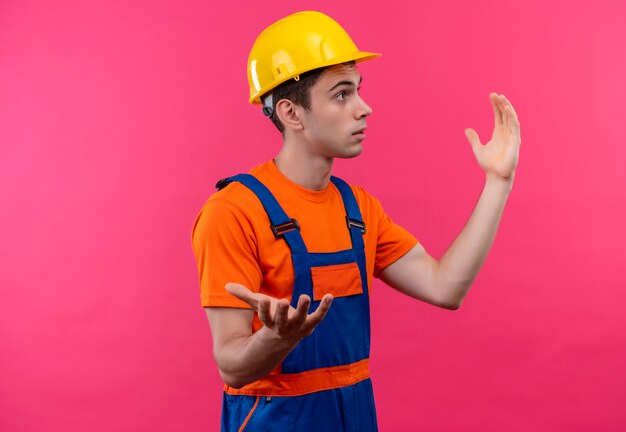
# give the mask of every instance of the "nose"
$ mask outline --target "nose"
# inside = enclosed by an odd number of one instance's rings
[[[359,103],[357,108],[355,111],[355,118],[358,119],[364,118],[372,114],[373,111],[371,107],[365,102],[361,96],[358,96],[359,100]]]

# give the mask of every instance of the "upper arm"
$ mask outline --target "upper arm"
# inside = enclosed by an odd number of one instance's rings
[[[445,293],[438,282],[437,274],[439,266],[438,261],[428,254],[424,248],[418,242],[410,251],[394,262],[383,269],[378,275],[380,279],[393,288],[409,296],[437,306],[452,309],[456,308],[446,300]]]
[[[218,198],[209,200],[205,205],[196,220],[192,237],[192,245],[197,264],[200,283],[201,305],[205,307],[250,308],[247,304],[228,293],[225,289],[225,285],[230,282],[240,283],[255,292],[259,290],[262,279],[254,228],[252,220],[243,210],[226,199]]]

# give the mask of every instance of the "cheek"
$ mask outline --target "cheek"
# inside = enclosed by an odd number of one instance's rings
[[[322,135],[330,129],[334,128],[335,121],[332,115],[326,115],[322,116],[318,115],[315,119],[311,126],[312,126],[316,134]]]
[[[326,129],[336,130],[340,128],[342,124],[342,116],[344,115],[341,110],[337,109],[329,109],[324,116],[320,118],[320,124],[323,124]]]
[[[329,143],[330,142],[335,141],[340,135],[339,133],[341,129],[341,123],[335,118],[328,118],[324,124],[323,129],[319,133],[323,135]]]
[[[345,121],[345,107],[334,103],[330,103],[326,104],[320,104],[312,108],[314,115],[311,119],[311,132],[316,136],[324,139],[325,141],[330,140],[338,136],[338,132],[340,132]]]

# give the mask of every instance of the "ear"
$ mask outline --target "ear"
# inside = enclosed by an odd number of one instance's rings
[[[302,130],[303,126],[302,121],[300,117],[300,112],[302,108],[291,101],[287,99],[280,99],[276,105],[275,109],[275,113],[278,117],[285,128],[286,129],[298,130]]]

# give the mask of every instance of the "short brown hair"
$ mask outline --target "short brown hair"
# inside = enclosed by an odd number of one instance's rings
[[[307,110],[311,108],[310,89],[317,81],[326,68],[331,66],[327,66],[309,71],[304,73],[299,76],[299,80],[291,79],[279,85],[271,92],[272,96],[272,113],[269,117],[272,122],[283,135],[284,132],[284,126],[276,114],[275,110],[278,102],[283,99],[289,100]],[[356,61],[350,61],[342,64],[347,65],[354,65]]]
[[[283,99],[287,99],[300,106],[308,110],[311,104],[310,93],[311,88],[320,77],[325,68],[318,68],[300,75],[299,80],[291,79],[279,85],[271,92],[272,96],[272,113],[269,117],[272,122],[282,134],[284,131],[284,126],[276,113],[276,106],[279,101]]]

